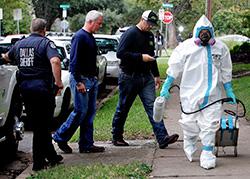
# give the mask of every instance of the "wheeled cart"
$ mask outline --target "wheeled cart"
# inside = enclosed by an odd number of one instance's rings
[[[237,104],[235,104],[236,108],[235,112],[233,111],[228,110],[224,110],[224,114],[225,113],[222,117],[220,121],[220,127],[218,131],[216,132],[215,143],[215,147],[216,147],[215,151],[215,155],[218,156],[219,148],[220,147],[227,147],[229,146],[234,147],[234,155],[236,158],[238,154],[237,149],[238,140],[239,132],[239,118],[245,116],[245,112],[246,112],[244,104],[239,100],[237,98]],[[240,116],[238,113],[238,109],[239,103],[243,106],[244,111],[243,115]]]

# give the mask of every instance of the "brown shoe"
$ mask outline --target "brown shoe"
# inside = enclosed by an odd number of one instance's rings
[[[125,141],[122,139],[118,139],[120,140],[114,140],[112,141],[113,145],[118,146],[129,146],[129,144]]]
[[[96,146],[94,145],[92,146],[88,149],[79,149],[79,152],[82,153],[98,153],[106,151],[105,150],[105,148],[101,146]]]
[[[174,143],[178,140],[179,136],[178,134],[174,134],[170,136],[166,136],[163,142],[161,143],[159,143],[159,148],[162,149],[166,148],[168,145]]]

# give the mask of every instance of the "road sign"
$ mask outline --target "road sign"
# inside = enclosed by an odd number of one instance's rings
[[[71,8],[70,7],[70,5],[68,4],[62,4],[61,3],[60,8],[65,9]]]
[[[0,8],[0,20],[4,19],[3,18],[3,10],[4,9]]]
[[[159,20],[161,20],[162,21],[164,17],[164,10],[165,9],[161,8],[159,9],[159,13],[158,17],[159,15]]]
[[[167,3],[163,3],[162,6],[164,8],[173,8],[173,4]]]
[[[17,21],[22,19],[22,9],[15,9],[13,10],[13,14],[14,20],[16,20]]]
[[[164,14],[163,23],[168,24],[170,24],[173,20],[173,14],[169,11],[165,11]]]
[[[67,16],[67,10],[65,9],[64,8],[62,14],[63,18],[66,18]]]
[[[62,21],[61,22],[61,28],[65,31],[69,26],[69,22],[65,20],[64,20]]]

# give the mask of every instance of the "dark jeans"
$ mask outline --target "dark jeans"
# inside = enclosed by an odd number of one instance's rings
[[[151,124],[158,143],[161,143],[168,134],[163,122],[164,121],[158,122],[153,121],[153,105],[155,98],[155,83],[153,75],[151,73],[147,74],[137,74],[135,73],[129,74],[122,72],[121,73],[118,80],[119,90],[119,99],[115,114],[114,115],[112,124],[112,128],[113,140],[118,140],[123,138],[124,127],[127,116],[130,109],[137,95],[139,95],[149,119]]]
[[[71,89],[74,99],[74,109],[71,113],[68,118],[55,133],[52,138],[56,141],[68,142],[77,129],[80,125],[79,149],[82,150],[86,150],[93,146],[94,141],[93,138],[93,123],[96,111],[96,102],[98,90],[98,80],[94,77],[92,78],[82,77],[82,81],[83,81],[88,92],[84,93],[79,93],[76,87],[76,82],[72,74],[70,76],[70,85]]]
[[[25,80],[20,85],[21,95],[22,95],[28,119],[32,120],[31,121],[33,133],[33,163],[38,166],[43,164],[46,158],[49,160],[54,158],[57,154],[52,143],[51,133],[51,122],[52,122],[55,105],[55,97],[52,91],[52,88],[49,88],[48,84],[43,80]]]

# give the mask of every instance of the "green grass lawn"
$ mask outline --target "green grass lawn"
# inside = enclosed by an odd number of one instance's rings
[[[245,76],[245,77],[234,79],[233,78],[232,84],[233,82],[233,87],[236,97],[243,102],[246,108],[246,116],[248,121],[250,121],[250,98],[249,94],[250,84],[250,76]]]
[[[38,172],[32,176],[26,178],[29,179],[112,179],[121,178],[146,179],[152,170],[148,165],[139,163],[130,163],[132,164],[122,165],[104,165],[100,164],[92,165],[88,166],[84,165],[66,166],[60,165],[50,169]]]

